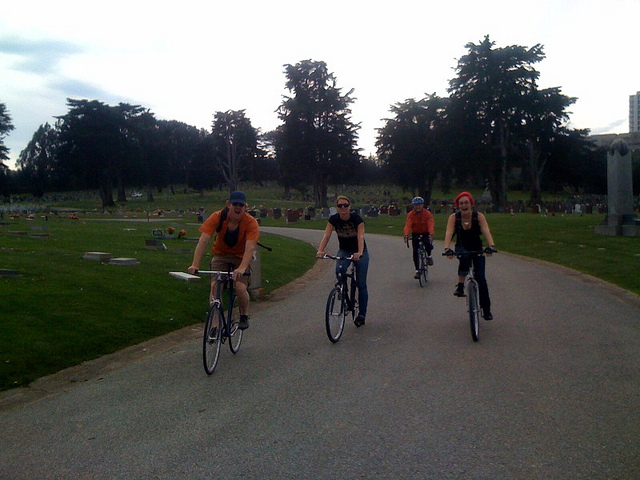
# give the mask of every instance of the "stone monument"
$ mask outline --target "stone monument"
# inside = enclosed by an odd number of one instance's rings
[[[596,227],[596,233],[605,236],[640,236],[640,224],[633,209],[633,195],[631,154],[625,141],[621,139],[616,139],[612,143],[607,155],[607,178],[608,200],[608,212],[602,224]]]

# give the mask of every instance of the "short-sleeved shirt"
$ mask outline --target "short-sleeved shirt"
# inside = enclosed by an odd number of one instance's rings
[[[229,232],[229,236],[227,233],[229,221],[228,217],[222,224],[221,230],[216,234],[216,230],[220,222],[221,216],[221,211],[216,211],[208,217],[198,230],[211,236],[216,235],[211,251],[215,255],[232,255],[241,258],[243,257],[247,240],[258,242],[259,238],[259,228],[257,220],[252,216],[245,212],[241,218],[238,227],[237,234],[237,238]],[[225,242],[225,238],[234,238],[234,245],[229,245]]]
[[[351,212],[348,220],[342,220],[340,217],[339,212],[329,217],[328,221],[335,229],[337,234],[340,250],[350,254],[358,252],[358,245],[357,232],[358,226],[365,222],[358,214]],[[364,250],[367,251],[366,242],[364,244]]]

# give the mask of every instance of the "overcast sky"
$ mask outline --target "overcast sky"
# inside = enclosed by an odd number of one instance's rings
[[[543,44],[546,58],[535,66],[541,73],[540,88],[560,86],[563,94],[579,98],[571,108],[570,127],[591,129],[592,133],[627,133],[629,96],[640,90],[640,62],[637,55],[640,26],[640,0],[539,0],[535,2],[514,0],[456,1],[398,0],[383,2],[368,0],[313,1],[297,0],[183,0],[179,1],[113,0],[109,2],[20,0],[5,3],[0,9],[0,101],[6,105],[16,129],[4,140],[11,154],[10,168],[39,126],[67,112],[66,98],[99,100],[110,105],[125,102],[149,107],[158,119],[175,120],[210,130],[214,112],[245,109],[254,126],[268,132],[280,124],[275,111],[286,94],[284,66],[308,59],[326,62],[344,94],[353,88],[352,121],[361,124],[359,145],[363,154],[375,153],[376,131],[390,115],[389,106],[410,98],[421,99],[426,93],[444,96],[458,59],[467,52],[466,43],[480,43],[487,34],[497,47]]]

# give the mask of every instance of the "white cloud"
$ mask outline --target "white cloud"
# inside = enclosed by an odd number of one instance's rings
[[[444,97],[458,58],[466,53],[465,43],[481,41],[487,33],[498,46],[543,44],[548,57],[539,64],[541,87],[560,86],[565,94],[579,98],[572,108],[571,125],[576,128],[627,130],[628,96],[639,90],[640,65],[631,58],[640,10],[638,0],[612,0],[606,3],[594,0],[544,0],[534,3],[513,0],[434,2],[398,0],[380,5],[362,0],[328,0],[320,4],[290,0],[217,2],[189,0],[169,5],[158,1],[112,1],[107,4],[67,0],[45,3],[34,0],[22,0],[3,7],[0,18],[0,101],[6,104],[16,128],[5,140],[14,160],[40,125],[66,113],[66,97],[94,98],[113,105],[121,101],[148,106],[159,118],[177,120],[208,129],[216,111],[244,108],[255,126],[267,131],[279,125],[275,111],[285,94],[283,65],[310,58],[325,61],[345,92],[354,87],[353,121],[361,122],[360,145],[366,153],[373,153],[376,133],[392,104],[433,92]]]

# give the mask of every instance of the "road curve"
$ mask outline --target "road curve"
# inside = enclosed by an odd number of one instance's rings
[[[453,297],[456,263],[437,255],[426,289],[413,280],[411,256],[399,237],[368,234],[371,258],[369,274],[370,306],[366,325],[360,329],[349,323],[339,344],[329,343],[323,325],[324,304],[334,276],[326,265],[306,281],[256,308],[241,351],[235,356],[224,348],[216,374],[206,377],[201,366],[199,326],[180,339],[152,344],[142,356],[133,354],[83,381],[68,382],[34,400],[0,405],[0,478],[164,479],[187,478],[412,479],[416,478],[457,479],[640,478],[640,300],[636,296],[576,272],[502,253],[488,259],[487,271],[495,320],[481,323],[480,342],[472,342],[466,318],[464,300]],[[291,236],[317,244],[322,232],[262,227],[263,231]]]

